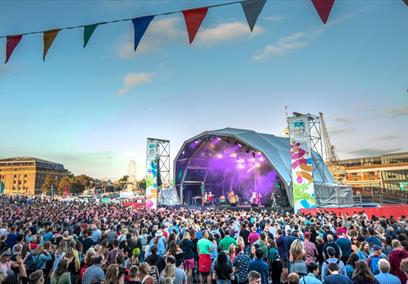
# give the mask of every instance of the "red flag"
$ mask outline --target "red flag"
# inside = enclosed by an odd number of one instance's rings
[[[11,36],[7,36],[6,53],[6,58],[5,63],[7,63],[16,46],[18,45],[22,38],[22,35],[15,35]]]
[[[189,43],[191,44],[193,41],[197,33],[199,28],[207,13],[208,9],[207,7],[203,8],[199,8],[187,10],[183,11],[183,13],[189,37]]]
[[[334,4],[335,0],[312,0],[312,2],[320,17],[325,25],[328,19],[332,8]]]
[[[64,198],[67,198],[69,193],[68,188],[68,186],[65,186],[63,194]]]

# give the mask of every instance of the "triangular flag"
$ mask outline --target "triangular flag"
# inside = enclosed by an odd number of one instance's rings
[[[312,0],[312,2],[320,17],[325,25],[328,19],[332,8],[334,4],[335,0]]]
[[[136,51],[137,48],[141,40],[151,21],[153,20],[154,16],[147,16],[143,17],[137,18],[132,19],[132,20],[134,27],[134,50]]]
[[[252,32],[255,25],[258,17],[262,10],[266,2],[266,0],[246,0],[248,1],[241,2],[242,7],[248,23],[249,27],[251,31]]]
[[[89,40],[96,28],[99,24],[97,23],[98,24],[93,24],[84,26],[84,43],[83,48],[85,48]]]
[[[45,31],[43,35],[44,46],[43,53],[43,61],[45,61],[45,58],[49,49],[60,30],[61,29],[55,29],[53,30]]]
[[[5,63],[7,63],[16,46],[18,45],[22,38],[22,35],[15,35],[11,36],[7,36],[6,53],[6,58]]]
[[[183,11],[183,13],[189,38],[190,45],[193,41],[197,33],[199,28],[207,13],[208,9],[207,7],[203,8],[199,8],[187,10]]]

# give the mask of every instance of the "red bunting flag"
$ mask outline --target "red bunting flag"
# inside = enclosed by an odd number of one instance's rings
[[[53,30],[45,31],[43,35],[44,46],[43,53],[43,61],[45,61],[45,58],[50,47],[58,34],[60,30],[61,29],[55,29]]]
[[[207,7],[203,8],[199,8],[187,10],[183,11],[183,13],[189,38],[189,42],[190,44],[193,42],[196,35],[200,26],[204,19],[207,13],[208,9]]]
[[[332,8],[334,4],[335,0],[312,0],[312,2],[320,17],[325,25],[328,19]]]
[[[22,35],[14,35],[12,36],[7,36],[6,53],[6,57],[5,64],[7,63],[10,57],[14,50],[21,40],[22,39]]]

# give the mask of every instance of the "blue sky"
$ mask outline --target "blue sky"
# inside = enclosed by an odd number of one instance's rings
[[[253,32],[249,32],[241,6],[234,5],[210,9],[194,43],[190,47],[181,13],[153,19],[137,52],[132,51],[133,28],[131,22],[99,26],[85,49],[82,48],[82,29],[61,31],[49,51],[45,63],[42,62],[42,34],[24,37],[7,65],[0,65],[0,157],[31,156],[61,162],[75,174],[85,173],[97,177],[117,177],[126,174],[129,160],[136,160],[138,176],[143,177],[146,137],[170,139],[173,158],[183,141],[205,130],[229,127],[245,128],[280,135],[285,125],[285,105],[293,112],[324,113],[331,137],[341,159],[385,152],[407,151],[408,132],[405,128],[408,118],[408,38],[405,33],[408,22],[408,8],[400,1],[336,1],[328,25],[322,24],[310,1],[300,1],[268,1]],[[158,1],[15,1],[0,1],[0,34],[5,35],[140,16],[222,3],[226,1]],[[4,61],[5,39],[0,48]]]

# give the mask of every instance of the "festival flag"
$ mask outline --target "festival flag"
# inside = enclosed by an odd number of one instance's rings
[[[50,47],[58,34],[60,30],[61,29],[55,29],[53,30],[45,31],[43,35],[44,46],[43,53],[43,61],[45,61],[45,58]]]
[[[6,53],[6,57],[5,64],[7,63],[16,46],[18,45],[22,38],[22,35],[15,35],[11,36],[7,36]]]
[[[0,181],[0,194],[3,194],[4,192],[4,182],[2,181]]]
[[[203,8],[199,8],[187,10],[183,11],[183,13],[189,38],[189,42],[190,44],[193,42],[198,30],[206,15],[208,10],[208,6]]]
[[[334,4],[335,0],[312,0],[312,2],[320,17],[325,25],[328,19],[332,8]],[[404,1],[408,1],[408,0],[406,0]]]
[[[83,48],[85,48],[89,40],[96,28],[99,24],[98,22],[97,24],[93,24],[84,26],[84,43]]]
[[[248,1],[241,2],[242,7],[248,23],[251,32],[252,32],[255,25],[258,17],[262,10],[266,2],[266,0],[246,0]]]
[[[154,16],[144,16],[146,17],[141,17],[132,19],[132,20],[134,27],[134,50],[135,52],[141,40],[151,21],[153,20]]]
[[[64,188],[63,194],[64,198],[67,198],[69,194],[68,186],[66,185]]]

